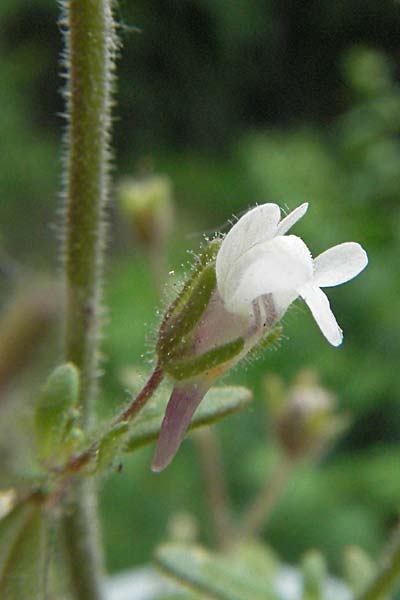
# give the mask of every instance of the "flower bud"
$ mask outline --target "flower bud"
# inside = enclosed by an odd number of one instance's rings
[[[393,78],[392,71],[393,70],[388,57],[383,53],[371,48],[359,46],[351,49],[347,54],[344,65],[345,69],[345,74],[352,88],[362,97],[372,97],[384,94],[389,90],[392,85]]]
[[[9,304],[0,317],[0,388],[6,385],[34,360],[37,355],[37,350],[40,345],[47,337],[59,314],[61,302],[60,288],[52,282],[37,280],[33,285],[25,284],[19,288],[16,295]]]
[[[333,395],[318,384],[316,376],[312,371],[303,371],[298,376],[291,388],[284,393],[282,385],[275,379],[267,380],[266,387],[271,405],[271,413],[274,429],[279,442],[289,457],[297,459],[306,456],[317,455],[325,450],[347,426],[347,419],[335,414],[335,399]]]
[[[322,554],[315,550],[311,550],[303,557],[302,564],[303,587],[302,600],[323,600],[324,594],[324,586],[327,575],[327,569],[326,562]]]
[[[147,249],[162,246],[170,233],[172,228],[173,213],[172,192],[171,182],[167,176],[153,175],[141,180],[137,180],[130,178],[123,179],[117,187],[117,197],[123,213],[128,219],[135,235],[142,246]]]

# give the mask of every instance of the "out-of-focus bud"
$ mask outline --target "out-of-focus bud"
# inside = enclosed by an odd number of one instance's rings
[[[194,516],[188,512],[180,511],[172,516],[168,523],[168,536],[170,541],[189,544],[195,543],[198,535],[198,525]]]
[[[15,488],[10,488],[8,489],[0,490],[0,520],[4,518],[8,514],[9,514],[14,507],[16,503],[17,499],[17,494]]]
[[[388,91],[392,85],[393,77],[389,57],[385,56],[383,53],[373,49],[361,46],[353,47],[347,54],[344,63],[344,68],[347,79],[354,91],[362,97],[371,97],[379,95]]]
[[[61,301],[60,288],[52,282],[46,281],[42,282],[38,281],[33,284],[21,286],[12,302],[3,312],[0,322],[0,388],[12,379],[37,356],[37,351],[40,344],[49,332],[51,326],[55,321],[59,312]]]
[[[302,564],[303,587],[302,596],[302,600],[323,600],[324,596],[324,586],[327,574],[327,569],[325,560],[322,554],[315,550],[311,550],[303,557]]]
[[[168,177],[160,175],[152,175],[140,180],[130,178],[122,179],[117,188],[117,197],[122,211],[130,223],[134,233],[140,243],[146,250],[151,249],[155,246],[159,248],[163,246],[171,231],[173,222],[172,184]]]
[[[372,559],[362,548],[355,546],[350,546],[345,550],[344,559],[344,577],[349,587],[355,596],[361,594],[376,573],[376,565]],[[384,600],[383,596],[379,600]]]
[[[282,385],[277,378],[268,378],[265,383],[270,411],[270,415],[275,433],[286,454],[293,459],[317,455],[323,452],[345,429],[348,423],[348,417],[335,413],[335,396],[319,385],[315,372],[306,370],[300,373],[291,387],[284,393]]]

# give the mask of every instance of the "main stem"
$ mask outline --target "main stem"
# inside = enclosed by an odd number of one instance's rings
[[[82,414],[82,428],[87,429],[92,421],[97,372],[103,247],[105,235],[103,213],[108,191],[108,150],[113,59],[115,50],[114,28],[110,0],[70,0],[65,3],[66,54],[65,59],[67,81],[66,96],[68,125],[65,170],[65,220],[64,243],[65,285],[66,290],[64,356],[66,361],[71,361],[79,368],[81,376],[80,403]],[[98,600],[102,597],[100,577],[101,569],[101,554],[98,539],[96,500],[91,482],[82,481],[76,484],[68,516],[64,517],[65,543],[73,596],[78,600]]]

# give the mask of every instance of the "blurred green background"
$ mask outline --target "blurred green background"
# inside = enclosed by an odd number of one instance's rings
[[[314,255],[335,244],[354,239],[367,249],[371,264],[358,280],[328,293],[346,337],[342,348],[334,349],[325,342],[303,303],[296,304],[284,318],[284,338],[277,348],[251,364],[241,366],[225,380],[245,384],[255,392],[252,407],[216,426],[235,514],[239,516],[272,467],[276,450],[268,431],[267,403],[261,382],[267,373],[278,373],[288,384],[302,367],[314,367],[324,385],[336,394],[340,409],[353,415],[352,425],[344,437],[317,466],[299,468],[265,530],[265,537],[285,560],[293,563],[309,546],[322,549],[334,570],[339,568],[345,546],[358,543],[375,557],[398,518],[400,503],[399,443],[400,425],[399,333],[400,171],[399,3],[387,0],[304,2],[300,0],[213,0],[134,2],[123,0],[117,10],[121,43],[116,96],[113,179],[152,172],[166,174],[173,184],[175,205],[174,230],[168,246],[168,267],[179,276],[189,259],[187,249],[197,250],[204,231],[227,230],[227,220],[257,203],[274,202],[289,210],[309,200],[310,210],[294,231],[305,239]],[[54,277],[59,269],[58,240],[63,120],[62,81],[59,74],[62,39],[57,3],[52,0],[2,0],[0,7],[0,190],[1,306],[7,315],[18,291],[44,274]],[[109,569],[117,570],[150,560],[154,546],[167,536],[170,519],[178,512],[192,512],[198,523],[200,540],[212,543],[211,523],[194,445],[188,439],[170,468],[158,476],[150,473],[151,448],[124,459],[122,474],[116,472],[102,485],[102,516]],[[120,374],[124,366],[147,368],[158,321],[157,311],[166,305],[159,299],[143,253],[113,200],[108,208],[109,243],[105,289],[107,316],[105,325],[101,415],[109,415],[127,396]],[[16,395],[20,403],[32,403],[35,388],[56,361],[57,345],[55,330],[35,356],[28,356],[29,372],[10,378],[5,393],[9,405]]]

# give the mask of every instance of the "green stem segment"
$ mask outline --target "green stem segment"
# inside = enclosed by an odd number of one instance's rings
[[[101,576],[103,560],[101,542],[97,525],[97,497],[94,479],[78,479],[74,488],[74,498],[69,511],[63,519],[62,524],[62,530],[65,553],[65,563],[69,572],[69,582],[71,595],[74,600],[99,600],[104,598]]]
[[[206,500],[210,509],[210,513],[213,524],[215,538],[218,549],[227,551],[234,537],[233,532],[233,523],[229,495],[224,475],[221,452],[219,446],[219,441],[215,431],[212,427],[207,427],[195,432],[194,439],[197,446],[199,460],[202,472]]]
[[[114,32],[110,0],[71,0],[66,4],[67,34],[67,113],[69,121],[67,137],[65,231],[66,315],[65,342],[65,359],[76,364],[80,371],[81,379],[81,403],[83,418],[86,425],[90,421],[92,401],[96,378],[97,355],[103,248],[105,235],[103,213],[108,191],[108,151],[113,58],[115,50]]]
[[[115,35],[110,0],[70,0],[65,3],[66,54],[65,59],[67,81],[66,94],[68,124],[65,169],[65,221],[64,244],[65,281],[66,289],[64,358],[78,366],[81,377],[80,404],[82,415],[82,426],[86,429],[90,426],[97,373],[102,262],[105,233],[103,213],[108,191],[108,144],[109,140],[112,75],[115,51]],[[98,555],[96,513],[92,484],[78,482],[74,490],[70,513],[64,522],[67,562],[70,566],[71,586],[75,598],[81,600],[98,600],[102,597],[99,581],[99,560]]]
[[[282,458],[279,464],[270,478],[267,479],[243,517],[241,526],[239,532],[242,537],[249,538],[257,536],[271,515],[273,510],[286,487],[292,473],[294,462],[286,458]]]
[[[400,575],[400,527],[398,527],[392,540],[389,546],[390,546],[385,556],[377,573],[365,590],[359,597],[358,600],[380,600],[386,596],[393,588]]]
[[[132,421],[144,407],[155,392],[163,379],[165,373],[158,363],[145,385],[135,398],[131,402],[126,409],[123,410],[112,423],[110,429],[104,434],[106,435],[117,425],[123,423]],[[77,473],[91,461],[99,448],[104,437],[103,436],[93,441],[91,445],[85,450],[79,454],[71,457],[62,470],[63,474],[73,473]]]

